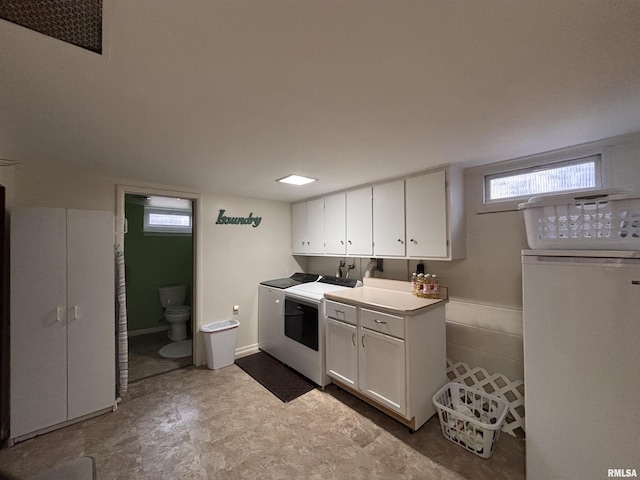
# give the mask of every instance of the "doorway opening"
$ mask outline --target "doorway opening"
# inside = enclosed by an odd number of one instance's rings
[[[195,356],[196,279],[195,275],[197,218],[196,211],[197,196],[181,193],[138,188],[120,187],[118,198],[118,217],[125,219],[120,245],[124,251],[126,290],[128,355],[128,382],[132,383],[142,379],[195,364]]]

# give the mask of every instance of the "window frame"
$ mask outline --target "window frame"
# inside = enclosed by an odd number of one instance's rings
[[[527,200],[532,197],[541,195],[569,193],[573,191],[586,191],[599,190],[603,188],[602,162],[602,158],[601,154],[594,154],[565,160],[561,160],[553,162],[546,162],[538,165],[526,166],[484,175],[483,203],[487,205],[508,202],[522,202]],[[564,167],[575,165],[585,164],[586,163],[593,163],[594,167],[594,184],[593,186],[533,193],[522,195],[493,199],[489,198],[491,193],[490,184],[492,180],[513,176],[516,176],[534,172],[549,171]]]
[[[193,214],[192,209],[183,209],[160,207],[148,205],[144,205],[143,224],[143,231],[144,235],[163,235],[167,236],[172,235],[192,235],[193,231]],[[150,214],[174,215],[189,216],[189,226],[169,225],[151,225],[149,222],[149,218]]]

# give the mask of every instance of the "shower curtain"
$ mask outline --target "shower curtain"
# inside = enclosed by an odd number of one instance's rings
[[[126,394],[128,389],[128,347],[127,324],[126,295],[125,270],[124,251],[116,244],[116,304],[117,340],[118,362],[117,396],[120,398]]]

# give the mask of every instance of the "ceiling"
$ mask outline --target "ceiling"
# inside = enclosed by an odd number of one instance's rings
[[[103,0],[103,56],[0,19],[0,159],[63,164],[86,172],[167,185],[198,192],[211,192],[292,201],[450,163],[473,165],[496,162],[640,130],[640,2],[633,0],[500,0],[387,0]],[[320,179],[301,188],[273,181],[292,172]]]

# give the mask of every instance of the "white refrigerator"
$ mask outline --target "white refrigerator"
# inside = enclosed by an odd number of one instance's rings
[[[526,480],[605,479],[614,476],[640,474],[640,252],[569,251],[525,250],[522,257],[523,281],[526,454]]]

